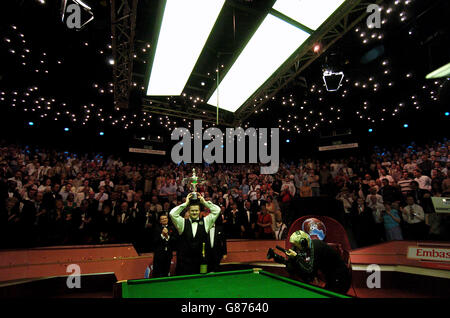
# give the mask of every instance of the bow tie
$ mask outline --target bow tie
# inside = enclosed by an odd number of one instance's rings
[[[191,222],[194,223],[198,223],[199,221],[199,219],[193,220],[191,218]]]

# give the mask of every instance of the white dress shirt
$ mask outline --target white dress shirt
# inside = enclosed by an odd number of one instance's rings
[[[404,221],[410,224],[414,224],[419,223],[424,221],[425,217],[423,209],[420,205],[414,204],[412,206],[408,205],[403,208],[403,212],[402,214]]]
[[[246,214],[249,224],[251,223],[251,214],[250,210],[245,210]]]
[[[214,226],[210,229],[209,233],[211,246],[212,249],[214,246],[214,242],[215,230],[215,226]]]
[[[184,203],[175,207],[171,210],[169,214],[173,223],[177,229],[180,235],[184,232],[185,219],[180,216],[181,212],[188,206]],[[220,213],[220,207],[214,204],[210,201],[206,201],[205,206],[212,212],[201,220],[204,222],[206,232],[208,233],[214,224]],[[198,226],[198,222],[192,222],[192,218],[188,220],[191,222],[193,235],[195,237],[197,230]]]
[[[418,184],[419,189],[428,190],[426,191],[431,191],[432,187],[431,186],[431,178],[425,175],[423,175],[419,178],[416,178],[414,179]]]

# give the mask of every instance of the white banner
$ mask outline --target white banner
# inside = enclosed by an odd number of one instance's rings
[[[412,247],[409,247],[408,250],[407,258],[412,259],[426,260],[435,261],[442,261],[449,262],[450,260],[450,249],[448,248],[421,247],[417,247],[416,246]]]
[[[161,155],[165,155],[166,153],[166,151],[160,150],[147,149],[139,148],[129,148],[129,152],[135,153],[152,154]]]
[[[326,146],[322,146],[318,148],[320,152],[321,151],[335,150],[342,149],[357,148],[359,147],[358,143],[351,143],[347,144],[334,145]]]

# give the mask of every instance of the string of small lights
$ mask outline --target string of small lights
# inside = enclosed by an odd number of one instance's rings
[[[406,72],[396,65],[390,57],[386,56],[379,62],[376,72],[368,68],[366,75],[359,72],[348,72],[338,92],[328,92],[321,80],[321,73],[316,76],[306,90],[307,94],[288,94],[284,91],[272,97],[264,106],[256,110],[244,125],[245,129],[258,120],[260,115],[270,113],[274,119],[273,127],[279,127],[282,131],[306,134],[317,131],[322,127],[331,127],[338,122],[358,120],[366,122],[370,130],[390,117],[399,117],[404,113],[423,110],[438,101],[438,92],[446,79],[427,81],[419,77],[412,68]],[[96,101],[75,104],[68,99],[64,100],[60,98],[43,94],[38,83],[49,77],[53,67],[64,68],[66,63],[64,57],[51,54],[45,50],[32,50],[28,39],[18,24],[13,24],[2,40],[11,56],[26,72],[39,74],[39,79],[33,78],[35,83],[26,87],[10,89],[3,88],[0,92],[0,102],[7,104],[15,111],[22,113],[24,122],[31,122],[38,126],[41,120],[67,121],[74,127],[82,127],[92,123],[100,123],[99,130],[107,126],[128,130],[132,128],[141,129],[160,128],[168,132],[179,126],[193,127],[193,121],[169,116],[159,116],[138,110],[122,111],[111,108],[114,89],[112,81],[93,80],[90,85]],[[400,23],[406,23],[413,18],[408,12],[415,3],[410,0],[396,0],[380,7],[382,28],[376,30],[368,28],[364,21],[357,25],[351,33],[363,45],[362,50],[366,50],[366,46],[382,44],[386,37],[383,31]],[[194,96],[184,93],[180,96],[167,97],[167,103],[195,108],[205,104],[205,96]],[[110,66],[114,65],[111,43],[101,44],[82,41],[79,47],[88,49],[94,47],[95,52]],[[148,64],[152,44],[144,41],[137,41],[134,56],[135,63]],[[145,95],[145,89],[143,80],[134,79],[131,85]],[[203,76],[208,81],[214,82],[216,69],[212,69]],[[399,82],[408,86],[408,89],[396,90]],[[360,101],[356,106],[353,101],[356,95]],[[405,36],[413,35],[410,29],[405,31]],[[380,101],[381,96],[389,96],[389,100]],[[348,104],[352,104],[350,113]],[[210,124],[203,124],[207,129]],[[200,85],[205,86],[205,80]],[[279,118],[273,117],[279,113]],[[226,67],[221,63],[220,68]],[[44,0],[38,2],[45,4]]]

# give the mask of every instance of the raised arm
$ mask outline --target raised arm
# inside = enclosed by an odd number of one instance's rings
[[[200,202],[206,207],[210,210],[211,213],[204,218],[206,232],[209,232],[216,220],[220,214],[220,207],[216,205],[210,201],[206,201],[203,197],[199,195]]]
[[[184,218],[180,216],[181,212],[188,206],[190,197],[192,197],[190,193],[187,197],[185,202],[175,207],[171,210],[169,214],[172,221],[174,225],[177,229],[180,235],[182,234],[184,230],[184,226],[185,222]]]

